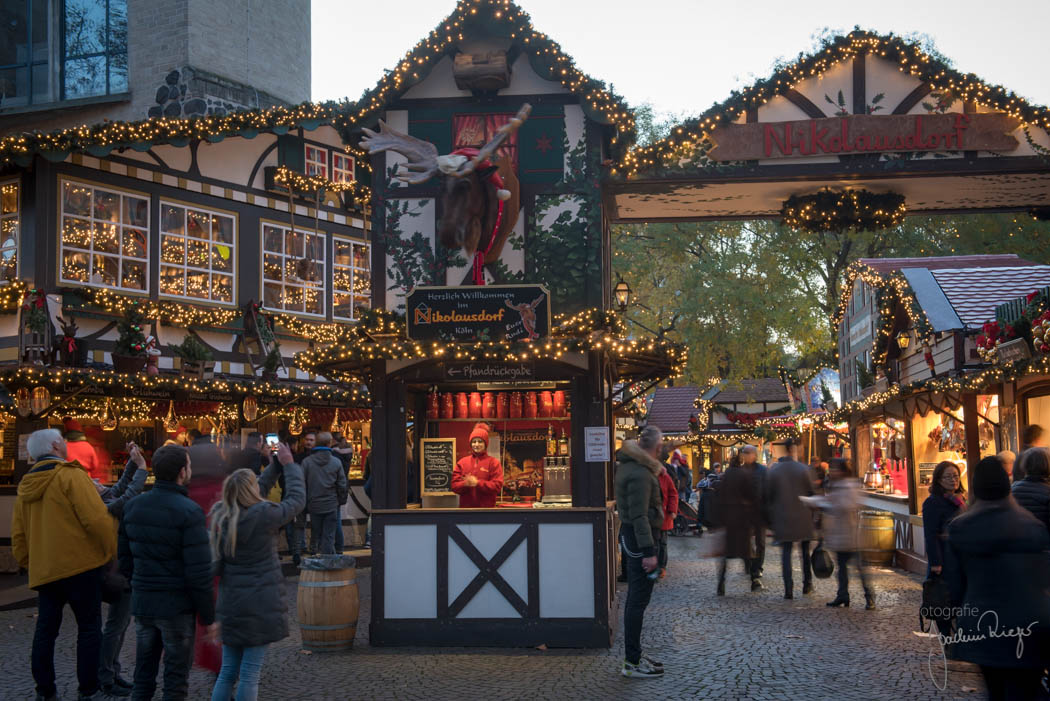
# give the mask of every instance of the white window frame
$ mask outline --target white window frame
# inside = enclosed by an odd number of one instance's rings
[[[351,182],[355,180],[356,160],[354,156],[348,153],[332,150],[332,176],[331,180],[334,182]],[[337,160],[341,159],[350,167],[344,168],[337,166]]]
[[[260,222],[261,242],[260,271],[261,293],[264,308],[273,311],[283,312],[315,318],[325,318],[329,299],[328,282],[329,267],[328,262],[329,236],[326,232],[296,227],[294,232],[307,236],[317,236],[320,244],[315,249],[322,255],[320,277],[318,283],[310,283],[305,281],[295,282],[268,280],[266,276],[266,255],[279,256],[285,271],[289,260],[296,260],[297,256],[285,253],[286,236],[292,230],[289,225],[264,220]],[[282,231],[282,250],[278,252],[267,249],[266,233],[267,227]],[[318,289],[321,300],[321,312],[306,311],[305,292],[311,289]],[[268,283],[281,285],[282,306],[272,306],[267,303],[266,287]],[[289,288],[302,290],[304,300],[301,308],[289,308],[286,303]]]
[[[59,234],[58,277],[61,282],[76,286],[83,286],[117,290],[134,294],[150,294],[151,217],[151,200],[149,194],[130,190],[123,190],[105,187],[89,182],[63,178],[59,182],[58,196],[59,200]],[[96,251],[93,234],[88,249],[67,245],[63,239],[64,224],[67,216],[83,221],[88,221],[93,230],[95,222],[107,225],[116,225],[119,229],[130,228],[142,232],[145,238],[145,257],[124,256],[122,230],[119,239],[118,253]],[[77,214],[67,214],[65,207],[65,189],[67,185],[91,189],[91,202],[93,207],[97,192],[103,192],[118,196],[120,213],[119,223],[95,218],[91,212],[87,217]],[[91,281],[96,255],[118,258],[118,285],[113,285]],[[88,281],[78,280],[64,277],[63,262],[67,250],[88,254]],[[133,197],[146,202],[146,226],[125,225],[123,220],[125,212],[124,198]],[[119,284],[122,279],[125,260],[145,266],[144,288],[125,287]]]
[[[352,300],[357,297],[367,297],[370,309],[372,303],[371,294],[371,284],[367,295],[359,295],[354,293],[353,289],[355,284],[358,271],[368,272],[370,280],[372,275],[371,266],[371,244],[366,241],[338,235],[333,235],[332,276],[332,309],[333,319],[356,321],[358,317],[354,314],[356,308],[352,301],[350,316],[338,314],[336,310],[336,295],[341,294],[349,295]],[[354,257],[352,251],[350,264],[338,264],[335,254],[335,248],[338,243],[350,244],[354,246],[363,246],[367,253],[368,269],[356,267],[354,263]],[[344,269],[350,272],[350,289],[337,288],[336,275],[339,269]]]
[[[189,300],[194,302],[229,306],[235,306],[237,302],[237,260],[238,218],[234,213],[168,200],[161,200],[158,227],[159,244],[158,265],[158,293],[160,297]],[[228,243],[224,242],[216,242],[213,237],[207,241],[209,248],[209,259],[207,268],[190,264],[184,255],[182,263],[165,262],[163,249],[165,237],[177,237],[182,239],[185,247],[189,241],[205,241],[189,234],[189,215],[190,211],[207,215],[211,226],[211,217],[222,217],[232,221],[232,241]],[[161,284],[164,268],[179,268],[183,274],[183,289],[185,290],[190,273],[207,273],[209,297],[198,297],[187,293],[179,294],[164,291]],[[183,233],[165,231],[164,224],[165,207],[178,207],[183,210]],[[212,263],[213,249],[215,245],[229,246],[230,252],[231,268],[228,272],[214,269]],[[212,275],[230,276],[231,300],[214,299],[211,295],[215,288],[212,282]]]
[[[21,210],[21,188],[19,179],[12,179],[0,181],[0,191],[9,187],[15,187],[15,209],[13,213],[3,213],[0,208],[0,233],[3,229],[3,222],[11,221],[15,221],[15,242],[14,246],[15,262],[15,267],[14,276],[11,278],[0,277],[0,286],[18,278],[20,272],[21,254],[20,256],[21,222],[20,216]],[[2,242],[0,239],[0,255],[3,251]]]
[[[304,143],[304,171],[307,176],[317,175],[327,179],[330,171],[329,166],[329,149],[309,143]],[[311,150],[316,151],[321,160],[315,158],[311,158]]]

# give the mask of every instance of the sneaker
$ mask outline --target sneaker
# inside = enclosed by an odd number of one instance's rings
[[[865,594],[865,602],[866,600],[865,610],[876,610],[876,605],[875,598],[874,594]]]
[[[663,673],[664,667],[663,663],[656,660],[648,656],[643,654],[642,659],[646,661],[655,669]]]
[[[127,697],[131,695],[131,689],[126,687],[121,686],[115,683],[102,686],[103,691],[113,697]]]
[[[751,583],[751,591],[754,592],[761,591],[765,588],[759,579],[754,579]]]
[[[621,672],[624,677],[641,678],[651,678],[663,676],[663,670],[655,668],[647,659],[642,657],[637,665],[624,661]]]
[[[793,598],[793,592],[790,590],[786,590],[783,598],[787,600],[792,600]]]

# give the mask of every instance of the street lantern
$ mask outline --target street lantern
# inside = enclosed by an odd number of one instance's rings
[[[626,312],[627,306],[630,299],[631,289],[626,281],[621,277],[614,289],[614,296],[620,312],[622,313]]]
[[[897,341],[898,345],[901,350],[905,350],[909,347],[911,338],[910,337],[910,332],[906,330],[900,332],[897,337]]]

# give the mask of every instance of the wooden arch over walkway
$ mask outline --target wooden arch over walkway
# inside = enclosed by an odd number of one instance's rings
[[[670,138],[631,151],[602,189],[610,222],[723,220],[777,218],[787,197],[824,189],[863,188],[877,193],[894,192],[904,195],[909,214],[1028,210],[1050,206],[1050,113],[999,87],[987,85],[974,75],[959,73],[917,45],[895,37],[858,31],[831,39],[822,50],[777,70],[772,76],[675,128]]]

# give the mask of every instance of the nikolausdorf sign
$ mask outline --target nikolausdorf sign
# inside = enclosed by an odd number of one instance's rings
[[[444,287],[416,287],[406,297],[406,322],[407,336],[414,340],[472,341],[533,341],[549,336],[551,320],[549,293],[543,285],[494,285],[488,286]]]
[[[754,160],[809,156],[894,152],[938,151],[1012,151],[1019,144],[1011,134],[1019,125],[1019,121],[1005,113],[968,114],[948,113],[921,115],[857,115],[807,120],[765,123],[733,124],[715,129],[709,134],[714,146],[708,154],[711,159],[721,161]]]

